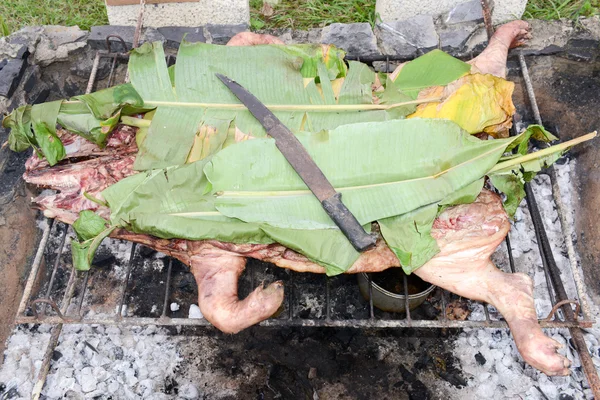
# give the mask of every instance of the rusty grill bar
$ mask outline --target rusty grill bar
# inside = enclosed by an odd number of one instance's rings
[[[119,302],[114,316],[82,316],[81,311],[88,285],[89,272],[78,273],[71,265],[68,279],[61,304],[57,304],[52,298],[56,277],[67,236],[70,227],[48,219],[48,224],[43,233],[15,320],[19,324],[55,324],[34,394],[40,394],[48,370],[52,352],[57,344],[63,324],[95,324],[129,326],[158,325],[169,326],[210,326],[206,319],[170,318],[168,306],[171,290],[173,259],[169,259],[164,293],[162,293],[162,312],[160,317],[127,316],[125,305],[132,272],[139,262],[141,245],[132,244],[124,280],[120,288]],[[363,319],[341,319],[332,317],[331,282],[337,278],[324,277],[325,298],[323,318],[303,318],[293,313],[296,295],[294,283],[296,272],[290,272],[286,283],[287,299],[284,303],[287,313],[261,322],[259,326],[270,327],[299,326],[306,327],[400,328],[509,328],[505,320],[492,320],[487,303],[483,305],[485,320],[454,320],[448,318],[449,294],[438,287],[432,296],[439,296],[441,314],[434,320],[416,319],[410,312],[407,298],[405,303],[407,311],[402,319],[395,319],[378,317],[372,301],[373,284],[369,273],[369,286],[368,317]],[[583,338],[579,328],[590,328],[593,323],[586,299],[586,291],[579,274],[569,227],[565,225],[565,212],[553,168],[549,171],[553,184],[553,193],[567,246],[570,263],[579,299],[566,299],[561,281],[552,276],[558,273],[552,254],[531,188],[527,192],[528,205],[537,237],[549,294],[553,308],[549,316],[540,317],[541,328],[570,328],[571,336]],[[128,57],[124,40],[114,34],[107,38],[107,50],[97,51],[86,92],[92,92],[101,58],[112,58],[108,87],[113,84],[117,61],[126,61]],[[40,268],[51,236],[60,238],[47,288],[42,297],[34,300],[34,287],[42,287]],[[521,69],[535,117],[540,122],[539,114],[523,56],[519,54]],[[513,274],[516,270],[510,243],[510,233],[505,239],[510,270]],[[390,72],[390,61],[407,61],[389,56],[364,60],[370,62],[385,61],[386,72]],[[125,52],[113,52],[110,39],[117,39]],[[255,288],[255,269],[249,267],[250,285]],[[586,347],[579,344],[577,349],[580,356],[583,352],[589,357]],[[73,300],[77,301],[75,311],[68,311]],[[167,60],[170,66],[175,60],[170,55]],[[407,294],[407,282],[405,277],[403,285]],[[590,384],[594,381],[586,371]],[[574,313],[570,305],[576,305]],[[72,299],[76,292],[78,298]]]

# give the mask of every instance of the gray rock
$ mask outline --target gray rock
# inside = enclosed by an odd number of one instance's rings
[[[92,49],[100,49],[107,50],[106,39],[109,35],[118,35],[123,39],[127,46],[127,50],[131,49],[135,32],[135,27],[131,26],[103,26],[92,26],[88,40],[88,42]],[[115,43],[114,46],[112,42],[118,42],[117,38],[111,38],[111,47],[113,51],[121,52],[125,51],[120,44]]]
[[[23,77],[23,85],[22,89],[27,93],[31,93],[40,82],[41,74],[41,70],[38,65],[34,65],[26,70]]]
[[[28,48],[26,44],[10,43],[7,37],[0,37],[0,58],[24,58],[28,53]]]
[[[333,44],[338,47],[343,49],[347,52],[349,57],[355,58],[360,57],[372,57],[381,54],[377,46],[377,39],[371,28],[370,24],[366,23],[359,23],[347,24],[335,23],[323,28],[321,35],[320,43],[329,44]]]
[[[307,43],[319,43],[319,41],[321,37],[322,28],[313,28],[308,31]]]
[[[451,26],[439,29],[438,32],[440,43],[442,50],[451,53],[460,53],[465,47],[466,43],[477,27],[477,25],[473,23],[474,24],[463,24]]]
[[[148,42],[152,43],[155,42],[160,42],[164,44],[166,41],[166,39],[157,29],[153,28],[146,28],[141,36],[140,40],[140,44]]]
[[[72,63],[70,70],[71,74],[84,79],[89,79],[90,74],[93,67],[94,57],[94,52],[87,52],[84,57],[81,57],[76,63]],[[112,62],[112,58],[101,57],[99,62],[97,71],[96,80],[99,81],[104,79],[109,76],[110,71],[110,67]]]
[[[80,41],[85,41],[89,33],[80,29],[76,26],[67,27],[63,26],[53,25],[43,26],[43,36],[47,37],[52,43],[54,47],[58,48],[58,47],[66,44],[73,43]]]
[[[24,45],[28,47],[28,52],[33,53],[37,44],[39,41],[43,32],[43,28],[39,26],[32,26],[23,28],[17,31],[12,34],[7,38],[8,42],[14,45]]]
[[[487,33],[485,27],[479,27],[468,39],[462,53],[472,58],[475,55],[479,54],[487,46],[488,42],[487,37]]]
[[[18,85],[25,69],[26,62],[21,59],[2,59],[0,62],[0,96],[9,97],[11,96]]]
[[[292,43],[297,44],[305,43],[309,43],[308,36],[309,38],[309,32],[307,31],[295,30],[291,32],[292,38]]]
[[[572,24],[566,24],[560,21],[547,21],[533,20],[529,22],[533,32],[532,38],[523,46],[519,48],[523,55],[546,55],[560,53],[566,46],[570,36],[573,32]]]
[[[225,45],[235,34],[242,32],[247,31],[249,25],[245,24],[237,24],[235,25],[207,25],[204,31],[204,35],[209,43],[216,44],[220,44]]]
[[[593,61],[596,57],[600,48],[600,38],[592,36],[589,31],[579,31],[568,40],[566,47],[566,56],[577,61]]]
[[[166,45],[174,48],[178,48],[185,35],[185,41],[192,42],[206,42],[202,27],[162,27],[157,30],[162,34],[166,40]]]
[[[66,43],[56,46],[51,38],[44,35],[43,34],[36,48],[34,55],[34,62],[44,67],[56,62],[62,61],[66,61],[71,53],[86,46],[86,41],[79,41]]]
[[[447,13],[442,16],[442,19],[445,24],[454,24],[468,22],[483,22],[483,12],[480,0],[471,0],[457,5],[451,10]]]
[[[588,32],[591,36],[596,38],[600,38],[600,15],[596,15],[588,18],[580,18],[579,23],[584,30]]]
[[[428,15],[419,15],[403,21],[394,21],[386,23],[381,23],[377,25],[376,32],[380,48],[384,54],[410,58],[414,57],[417,53],[417,48],[421,51],[426,51],[438,47],[439,39],[435,29],[433,18]]]

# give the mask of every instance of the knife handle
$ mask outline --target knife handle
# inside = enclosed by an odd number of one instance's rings
[[[321,202],[324,209],[330,217],[345,235],[356,250],[361,252],[375,246],[376,242],[376,237],[373,235],[366,232],[355,217],[343,203],[341,200],[341,193],[337,193],[326,199]]]

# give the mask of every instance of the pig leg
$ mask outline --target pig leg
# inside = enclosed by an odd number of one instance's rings
[[[284,297],[283,283],[279,281],[272,283],[265,288],[261,286],[257,288],[247,297],[243,300],[238,299],[237,286],[239,277],[245,268],[246,258],[235,254],[218,249],[212,249],[191,257],[191,269],[198,286],[199,300],[199,307],[205,318],[220,330],[226,333],[236,333],[250,326],[258,323],[272,316],[279,309]]]
[[[562,346],[558,342],[544,335],[538,322],[533,299],[533,290],[531,278],[524,274],[520,273],[511,274],[500,271],[489,260],[481,265],[474,268],[458,265],[448,265],[442,256],[438,261],[435,258],[415,272],[422,279],[464,297],[491,304],[500,311],[508,323],[517,347],[523,358],[527,363],[548,375],[568,375],[570,361],[555,351]]]
[[[482,53],[468,63],[472,65],[480,72],[486,74],[491,74],[502,78],[506,78],[506,63],[509,49],[523,45],[526,40],[530,38],[530,25],[525,21],[516,20],[503,25],[498,28],[491,38],[488,45]]]

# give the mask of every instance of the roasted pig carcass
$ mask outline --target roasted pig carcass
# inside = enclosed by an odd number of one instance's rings
[[[518,347],[525,361],[549,375],[568,375],[569,361],[557,353],[558,343],[544,335],[538,323],[532,296],[532,280],[524,274],[510,274],[502,272],[492,264],[489,257],[506,236],[510,225],[500,198],[490,191],[483,190],[474,203],[449,207],[435,220],[431,234],[437,242],[440,252],[415,272],[422,279],[462,296],[492,304],[505,316]],[[213,240],[193,241],[177,239],[168,240],[118,229],[110,236],[143,244],[174,257],[190,266],[198,285],[200,309],[207,320],[224,332],[235,333],[268,318],[278,310],[284,298],[283,283],[277,282],[256,289],[242,301],[237,296],[237,281],[244,268],[248,257],[270,262],[280,267],[300,272],[325,273],[324,268],[296,252],[278,244],[235,244]],[[65,132],[61,138],[66,144],[67,158],[80,162],[67,163],[51,168],[43,161],[34,156],[28,162],[24,180],[39,186],[59,190],[58,194],[43,194],[33,200],[48,215],[71,225],[82,210],[92,210],[105,218],[109,218],[109,210],[89,198],[99,197],[102,190],[117,181],[135,173],[132,167],[136,152],[135,133],[130,127],[119,126],[113,133],[107,147],[102,150],[78,137],[71,137]],[[499,28],[485,51],[470,62],[478,72],[504,77],[508,49],[521,43],[529,34],[528,23],[516,20]],[[362,254],[346,273],[375,272],[400,265],[397,258],[380,236],[376,247]],[[279,43],[273,38],[243,32],[233,39],[231,45],[248,45],[266,43]]]

